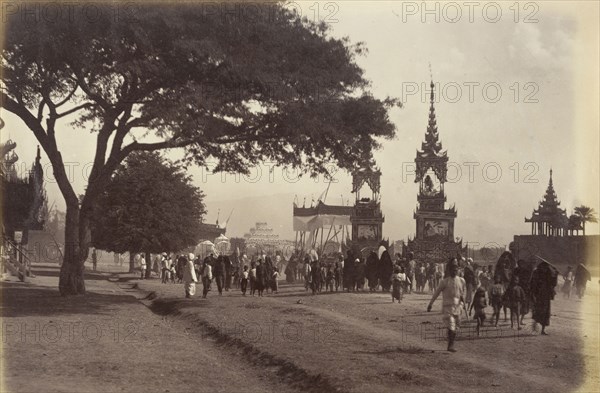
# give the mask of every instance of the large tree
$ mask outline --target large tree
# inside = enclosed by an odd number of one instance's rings
[[[203,193],[191,183],[191,178],[185,174],[182,168],[162,158],[155,152],[134,152],[116,170],[108,184],[98,198],[94,207],[91,223],[92,243],[97,248],[119,253],[129,252],[131,257],[134,253],[142,252],[147,253],[174,252],[198,243],[201,229],[201,222],[206,209],[203,203]],[[130,272],[133,260],[130,256]]]
[[[315,24],[276,4],[247,6],[251,16],[215,5],[183,3],[175,5],[129,4],[132,12],[117,12],[108,4],[93,3],[93,12],[74,3],[65,12],[33,17],[30,12],[48,13],[44,7],[29,7],[26,15],[11,8],[5,15],[2,67],[1,106],[19,117],[35,135],[51,163],[58,186],[66,201],[65,253],[58,286],[62,295],[84,293],[83,264],[88,254],[90,242],[89,221],[93,206],[119,164],[132,152],[184,148],[188,162],[204,165],[210,160],[217,171],[247,172],[249,167],[265,160],[315,173],[325,173],[332,161],[342,168],[351,169],[372,159],[372,151],[379,146],[379,138],[393,138],[396,129],[389,120],[387,110],[398,102],[393,99],[376,99],[367,92],[369,85],[355,59],[365,51],[362,45],[330,37],[326,24]],[[68,178],[58,140],[71,119],[82,132],[94,132],[96,148],[89,180],[81,202]]]

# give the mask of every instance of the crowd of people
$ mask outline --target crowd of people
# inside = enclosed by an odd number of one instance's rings
[[[192,254],[172,256],[162,252],[149,264],[144,255],[138,255],[137,258],[141,273],[141,279],[149,279],[153,273],[160,278],[162,283],[184,283],[186,297],[194,296],[196,283],[202,283],[203,289],[202,295],[205,299],[215,284],[219,296],[225,291],[229,291],[234,287],[241,290],[244,297],[248,293],[252,296],[256,295],[261,296],[266,292],[277,293],[280,267],[282,262],[281,255],[277,255],[273,258],[269,255],[256,256],[249,258],[245,255],[239,257],[233,256],[209,254],[206,258],[202,259]]]
[[[233,256],[209,254],[204,260],[191,254],[172,257],[164,253],[153,260],[152,266],[146,262],[144,256],[139,257],[142,278],[148,278],[153,270],[160,277],[163,283],[184,283],[186,297],[194,297],[196,284],[201,282],[203,287],[202,296],[206,298],[215,283],[219,295],[236,287],[243,295],[262,296],[266,293],[278,293],[280,269],[285,269],[287,283],[302,280],[306,291],[311,291],[313,295],[323,292],[333,292],[380,291],[390,293],[393,301],[400,303],[405,293],[433,293],[428,308],[429,312],[437,298],[442,293],[443,301],[442,310],[443,320],[448,330],[448,351],[454,351],[454,341],[462,314],[473,316],[477,324],[477,335],[487,319],[486,310],[488,304],[493,309],[489,325],[497,326],[502,311],[507,322],[509,309],[511,328],[522,329],[525,316],[531,312],[534,326],[541,325],[541,335],[547,335],[546,328],[550,324],[551,302],[555,297],[559,273],[556,267],[544,260],[539,263],[533,263],[522,260],[516,261],[509,251],[503,253],[495,265],[479,266],[470,258],[464,258],[459,255],[445,263],[417,261],[411,252],[403,258],[399,253],[393,261],[386,248],[382,245],[377,252],[373,251],[365,258],[349,249],[345,259],[339,253],[320,258],[315,249],[306,254],[296,253],[286,262],[281,255]],[[562,292],[568,299],[574,287],[579,297],[583,296],[587,282],[592,278],[585,267],[580,264],[574,272],[570,266],[564,276]]]

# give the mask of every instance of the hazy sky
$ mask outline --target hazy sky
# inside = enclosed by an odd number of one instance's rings
[[[415,235],[413,215],[418,187],[413,181],[414,158],[426,132],[428,109],[429,62],[437,88],[436,112],[441,141],[450,161],[446,191],[449,204],[455,204],[458,211],[454,233],[472,243],[508,243],[514,234],[528,234],[531,227],[523,222],[545,193],[550,167],[554,170],[554,185],[559,198],[569,214],[574,206],[585,204],[599,210],[598,65],[598,2],[522,2],[516,8],[513,2],[477,2],[470,8],[464,3],[428,3],[425,11],[422,2],[296,2],[291,5],[313,20],[316,16],[330,25],[334,36],[348,36],[352,42],[364,41],[369,52],[358,60],[372,84],[372,92],[379,97],[392,96],[404,99],[404,108],[391,110],[390,117],[397,127],[397,139],[384,142],[384,148],[375,155],[382,172],[382,198],[384,215],[386,207],[395,214],[386,214],[384,236],[396,240]],[[207,193],[210,221],[214,220],[220,200],[274,194],[298,194],[299,200],[317,198],[327,185],[321,180],[302,179],[296,182],[286,181],[282,168],[274,168],[269,177],[269,165],[264,165],[260,180],[242,178],[237,183],[233,176],[210,175],[198,168],[191,169],[195,180]],[[73,163],[75,186],[81,192],[85,183],[86,165],[94,155],[93,135],[65,125],[58,140],[64,159]],[[2,132],[2,141],[10,137],[19,144],[20,164],[28,168],[33,160],[36,142],[31,133],[19,120],[3,111],[2,116],[7,125]],[[339,203],[343,197],[352,201],[350,177],[339,172],[329,192],[328,203]],[[48,168],[46,186],[50,201],[63,208],[64,204]],[[254,214],[259,220],[261,212],[244,213],[241,205],[235,214]],[[292,222],[291,207],[280,213]],[[598,233],[598,224],[589,224],[588,233]]]

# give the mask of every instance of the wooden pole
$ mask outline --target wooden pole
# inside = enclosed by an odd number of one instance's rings
[[[330,239],[330,235],[333,228],[334,230],[335,217],[334,217],[329,230],[328,234],[326,238],[325,244],[327,244],[331,238]]]

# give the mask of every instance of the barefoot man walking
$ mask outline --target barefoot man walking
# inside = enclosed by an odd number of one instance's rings
[[[465,280],[457,275],[458,269],[458,264],[455,258],[448,263],[448,275],[442,280],[434,293],[426,311],[430,312],[433,304],[441,292],[443,296],[443,304],[442,308],[443,320],[447,328],[448,340],[448,346],[447,350],[451,352],[457,352],[454,348],[454,342],[456,335],[456,331],[460,322],[460,316],[461,310],[464,306],[464,298],[466,291],[466,285]]]

